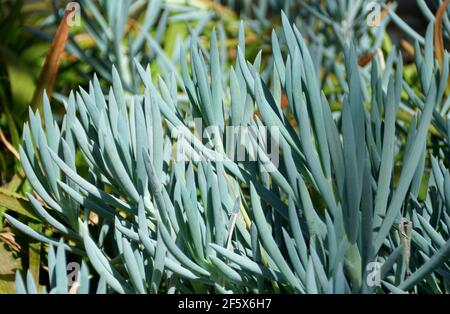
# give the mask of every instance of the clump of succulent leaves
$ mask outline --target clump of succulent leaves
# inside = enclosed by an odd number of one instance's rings
[[[188,98],[179,98],[179,85],[173,75],[162,77],[154,85],[151,67],[143,68],[138,61],[134,64],[145,89],[137,93],[127,92],[117,68],[112,69],[110,89],[105,92],[95,76],[86,91],[82,88],[70,94],[64,104],[66,111],[61,124],[56,123],[48,99],[44,97],[44,116],[31,111],[24,129],[20,154],[22,166],[36,194],[27,196],[38,216],[56,231],[52,237],[35,231],[10,215],[5,215],[11,224],[21,231],[48,245],[49,292],[70,293],[201,293],[449,293],[450,219],[450,175],[445,162],[449,146],[448,97],[444,100],[448,81],[449,57],[446,51],[442,67],[434,58],[432,22],[425,38],[424,50],[416,41],[415,60],[420,85],[411,86],[403,78],[402,54],[394,49],[385,59],[379,53],[365,69],[358,66],[357,47],[349,41],[344,44],[345,71],[340,82],[343,89],[332,96],[341,108],[333,111],[321,86],[319,71],[300,31],[282,14],[283,33],[272,35],[273,66],[268,77],[261,77],[261,53],[252,61],[246,60],[245,43],[240,40],[235,64],[229,72],[224,70],[216,33],[212,31],[209,49],[204,49],[195,42],[180,47],[182,89]],[[237,145],[235,138],[227,138],[226,126],[252,127],[258,137],[264,125],[278,141],[279,163],[275,166],[265,150],[259,149],[256,161],[239,161],[230,157],[228,142]],[[70,288],[67,277],[66,256],[82,265],[75,288]],[[28,293],[42,292],[29,274],[25,281],[19,273],[16,279],[17,292]],[[174,159],[178,144],[173,135],[181,131],[188,139],[184,154],[198,158]],[[199,138],[195,133],[194,119],[200,119],[204,127],[217,127],[220,140],[210,134]],[[87,167],[76,167],[80,155]],[[253,145],[246,145],[248,155],[254,154]]]
[[[230,41],[229,33],[236,33],[240,22],[235,13],[224,6],[214,6],[212,2],[199,0],[187,1],[171,0],[125,1],[80,0],[76,2],[69,2],[66,7],[54,4],[53,14],[34,27],[30,27],[30,31],[43,39],[51,41],[54,30],[62,21],[66,11],[74,12],[78,9],[79,16],[70,15],[71,26],[69,39],[65,47],[71,58],[65,61],[76,69],[80,80],[84,83],[90,79],[91,73],[95,72],[98,76],[101,84],[112,82],[111,67],[115,66],[121,78],[122,84],[126,92],[138,93],[140,86],[140,79],[135,64],[136,60],[142,64],[151,64],[154,77],[160,75],[169,81],[172,75],[182,89],[182,79],[177,67],[181,45],[188,45],[192,42],[196,42],[202,49],[207,42],[205,41],[213,25],[217,28],[222,51],[226,48],[225,43]],[[222,53],[221,63],[226,61],[226,54]],[[57,100],[66,96],[56,93]]]
[[[121,78],[123,86],[127,92],[138,93],[140,80],[135,64],[136,59],[141,64],[151,64],[155,78],[158,73],[167,80],[169,75],[174,75],[182,90],[182,80],[177,66],[181,45],[189,45],[194,42],[205,52],[209,44],[207,39],[213,27],[217,29],[221,52],[221,64],[227,63],[235,45],[237,31],[240,26],[240,17],[245,21],[246,33],[242,39],[251,44],[247,55],[256,55],[259,49],[267,51],[262,62],[261,76],[266,80],[270,75],[273,62],[270,45],[272,31],[279,32],[280,10],[284,10],[289,20],[297,25],[308,42],[315,65],[322,64],[327,74],[336,72],[340,75],[343,71],[341,64],[335,62],[337,53],[341,51],[345,41],[352,38],[357,42],[358,54],[372,52],[380,48],[390,17],[384,14],[379,27],[368,27],[366,14],[374,1],[366,0],[362,1],[348,0],[338,2],[332,1],[287,0],[277,1],[215,1],[183,1],[175,0],[123,1],[117,2],[112,1],[78,0],[81,17],[78,25],[71,27],[71,35],[65,48],[74,58],[81,79],[89,79],[88,73],[95,71],[103,88],[103,81],[111,83],[112,77],[110,69],[114,63]],[[31,28],[31,32],[44,39],[51,40],[49,31],[60,22],[67,8],[54,9],[54,15],[45,20],[38,26]],[[384,6],[385,0],[376,3]],[[57,99],[65,97],[57,93]],[[329,84],[326,74],[323,79]]]

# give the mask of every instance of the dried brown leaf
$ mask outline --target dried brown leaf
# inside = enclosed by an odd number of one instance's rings
[[[51,47],[47,56],[43,67],[41,71],[33,97],[31,105],[32,109],[38,109],[42,112],[42,99],[44,90],[46,90],[47,94],[50,98],[56,78],[61,60],[64,54],[64,50],[68,37],[70,28],[68,20],[70,11],[66,11],[66,12],[60,23],[53,39]]]

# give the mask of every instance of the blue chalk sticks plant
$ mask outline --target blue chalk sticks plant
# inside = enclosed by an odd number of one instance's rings
[[[234,57],[227,54],[223,26],[211,27],[208,44],[198,38],[204,28],[191,29],[189,37],[177,42],[174,60],[158,48],[164,39],[162,23],[166,23],[170,12],[212,23],[202,15],[185,9],[175,1],[151,1],[141,34],[129,45],[126,59],[120,46],[124,36],[111,33],[96,39],[103,52],[116,45],[105,62],[98,64],[94,58],[85,56],[97,73],[85,88],[81,87],[60,99],[66,109],[62,119],[56,119],[49,98],[43,97],[43,115],[30,109],[19,151],[21,164],[34,192],[27,195],[35,215],[54,232],[50,234],[36,231],[15,216],[4,214],[15,229],[45,244],[47,249],[48,285],[42,288],[29,274],[16,273],[17,293],[336,293],[450,293],[450,174],[448,167],[450,132],[449,53],[436,40],[448,40],[448,9],[444,6],[435,17],[423,1],[418,1],[430,22],[424,37],[415,32],[393,12],[395,8],[382,4],[386,14],[380,25],[371,31],[364,22],[366,1],[345,1],[345,12],[332,1],[297,1],[261,1],[261,6],[244,5],[239,13],[250,20],[240,24]],[[394,46],[389,52],[382,47],[387,25],[392,20],[413,39],[415,79],[406,78],[402,51]],[[241,160],[234,158],[240,140],[226,132],[230,126],[252,129],[256,139],[266,136],[277,144],[272,153],[251,144],[244,146],[244,155],[258,158]],[[255,34],[263,34],[270,17],[281,20],[280,27],[269,31],[268,50],[249,56],[245,33],[249,26]],[[105,30],[110,28],[91,0],[82,1]],[[68,276],[68,264],[79,265],[75,277]],[[236,10],[234,1],[222,1],[221,7]],[[144,35],[156,24],[155,38]],[[371,52],[368,61],[361,64],[362,54]],[[206,131],[197,136],[199,120]],[[269,8],[287,11],[274,14]],[[142,52],[149,44],[151,55]],[[188,141],[179,142],[179,133]],[[115,9],[104,7],[108,15]]]

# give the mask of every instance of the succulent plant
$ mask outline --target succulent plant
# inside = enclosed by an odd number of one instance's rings
[[[329,96],[325,93],[315,58],[299,30],[282,14],[282,34],[272,33],[273,66],[262,75],[261,53],[252,62],[246,61],[244,40],[240,40],[235,65],[225,74],[218,37],[213,29],[208,50],[195,41],[180,46],[180,81],[167,67],[166,74],[154,84],[151,65],[144,70],[138,59],[134,64],[145,92],[126,90],[122,72],[113,67],[109,92],[106,96],[95,76],[86,91],[82,88],[70,94],[64,104],[66,110],[61,127],[55,122],[49,101],[44,96],[44,130],[39,112],[30,111],[29,122],[25,124],[20,155],[24,170],[37,195],[27,195],[37,214],[57,232],[51,237],[33,230],[10,215],[5,215],[11,224],[23,232],[49,245],[48,261],[51,292],[68,293],[64,253],[82,263],[78,292],[121,293],[184,293],[188,292],[247,293],[289,292],[300,293],[362,293],[449,292],[450,220],[450,177],[445,160],[448,150],[448,120],[442,109],[448,101],[444,99],[449,63],[447,52],[441,65],[435,60],[431,42],[432,24],[428,33],[423,58],[420,45],[416,43],[416,65],[421,84],[413,87],[403,77],[402,55],[394,49],[385,61],[378,53],[371,61],[371,67],[361,68],[358,64],[360,44],[342,40],[344,67],[339,83],[342,89]],[[31,276],[24,282],[19,274],[16,281],[18,292],[38,292]],[[226,131],[237,127],[249,129],[249,142],[242,144],[240,137]],[[236,158],[236,148],[244,148],[244,160]],[[330,100],[339,105],[339,110],[331,111]],[[76,167],[79,157],[86,164],[86,168]],[[404,120],[396,117],[405,111],[410,114]],[[180,97],[177,90],[181,88],[188,97]],[[439,136],[433,135],[433,127],[438,128]],[[245,38],[242,27],[239,38]]]
[[[87,82],[92,73],[96,72],[103,87],[103,80],[112,83],[111,68],[114,63],[120,75],[125,92],[136,93],[140,90],[139,83],[140,79],[135,66],[135,59],[142,64],[151,64],[156,75],[174,75],[181,87],[182,80],[176,65],[179,55],[181,44],[189,44],[192,40],[201,44],[199,36],[209,32],[214,21],[220,31],[220,40],[225,41],[225,24],[232,23],[237,31],[239,21],[231,16],[231,12],[223,12],[201,1],[154,0],[144,1],[128,1],[79,0],[75,7],[71,1],[66,8],[53,1],[54,15],[47,18],[37,27],[30,28],[31,32],[44,39],[51,40],[50,31],[62,21],[65,13],[70,12],[81,15],[71,25],[71,32],[65,49],[71,57],[67,62],[76,66],[79,74]],[[58,100],[65,95],[57,94]]]

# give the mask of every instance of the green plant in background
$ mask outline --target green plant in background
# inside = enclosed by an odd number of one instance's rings
[[[2,1],[0,7],[0,16],[2,31],[0,35],[0,73],[1,77],[0,92],[0,125],[2,132],[2,144],[6,138],[12,147],[18,147],[20,140],[21,126],[22,128],[24,114],[26,115],[35,87],[35,78],[39,72],[39,64],[45,56],[45,51],[48,47],[37,40],[33,40],[32,36],[26,33],[21,26],[27,7],[20,1]],[[9,152],[8,147],[2,145],[2,154],[0,154],[0,185],[4,186],[15,176],[16,164],[15,156]],[[13,193],[18,189],[12,189]]]
[[[442,69],[435,60],[430,26],[422,59],[420,46],[416,45],[416,66],[422,84],[412,87],[403,78],[402,56],[393,49],[386,61],[373,57],[369,73],[358,66],[358,45],[343,43],[345,72],[340,82],[343,90],[332,98],[341,102],[341,110],[333,113],[320,81],[320,72],[301,33],[282,15],[283,37],[272,35],[273,67],[265,79],[261,74],[261,53],[251,62],[247,61],[244,40],[239,41],[236,63],[227,76],[221,63],[222,56],[216,33],[212,32],[208,51],[195,41],[180,46],[182,88],[188,97],[179,99],[180,83],[169,73],[155,84],[152,79],[151,66],[144,70],[138,61],[134,66],[145,88],[143,93],[128,94],[120,70],[112,69],[112,85],[106,96],[95,76],[87,91],[81,88],[63,101],[66,110],[61,127],[55,123],[49,100],[44,98],[44,130],[39,112],[30,112],[29,123],[25,124],[20,154],[23,168],[38,197],[27,194],[36,213],[57,232],[50,236],[35,231],[10,215],[5,216],[17,229],[49,245],[48,263],[51,289],[55,292],[68,292],[66,273],[62,266],[67,252],[72,260],[84,262],[78,292],[150,293],[155,292],[256,292],[338,293],[409,292],[448,293],[449,222],[449,174],[444,161],[448,143],[444,131],[442,141],[430,135],[430,125],[440,122],[437,107],[443,104],[449,64],[446,52]],[[260,126],[279,131],[279,164],[277,168],[262,148],[252,145],[245,146],[249,155],[259,152],[257,161],[235,161],[226,143],[238,144],[236,138],[227,138],[226,126],[254,127],[256,138],[262,137]],[[187,154],[200,154],[200,160],[180,161],[173,158],[181,143],[171,137],[181,131],[191,146],[184,147]],[[204,127],[216,127],[220,141],[211,132],[200,140],[195,135],[192,118],[200,118]],[[372,263],[379,263],[381,287],[368,282]],[[17,276],[18,292],[37,292],[30,275],[26,284]],[[405,107],[413,109],[411,119],[397,119],[396,115]],[[88,171],[80,171],[75,162],[79,148]],[[287,43],[287,51],[281,49],[279,42]],[[282,108],[282,98],[287,98],[287,108]]]

